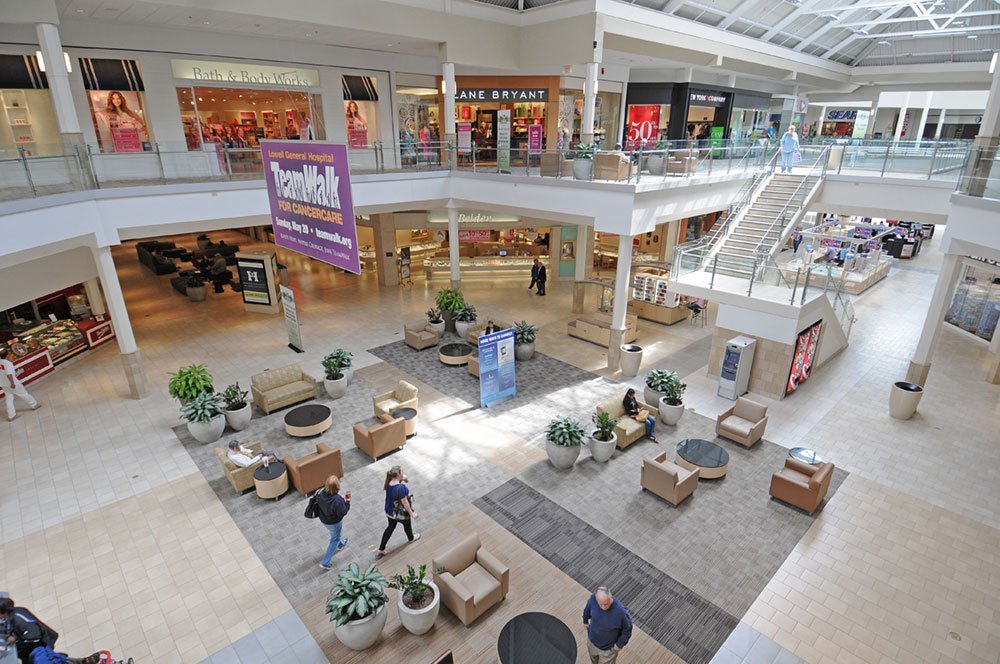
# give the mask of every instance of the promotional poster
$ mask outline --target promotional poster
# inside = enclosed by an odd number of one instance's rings
[[[481,405],[486,408],[489,404],[516,395],[514,343],[514,330],[510,328],[493,334],[481,336],[479,342]]]
[[[660,110],[660,105],[631,105],[628,110],[628,127],[626,141],[626,149],[631,150],[638,149],[643,142],[651,142],[655,144],[659,134]]]

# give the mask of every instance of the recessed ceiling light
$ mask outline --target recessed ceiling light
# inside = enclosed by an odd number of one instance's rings
[[[967,35],[967,39],[971,40],[975,40],[978,39],[978,35],[974,34],[970,34],[972,35]]]
[[[84,13],[84,10],[82,9],[78,9],[77,8],[76,13]]]
[[[204,25],[209,25],[210,23],[211,22],[206,20],[204,21],[203,22]]]
[[[388,47],[392,47],[396,44],[392,43],[388,43],[387,46]]]
[[[885,46],[886,45],[890,45],[891,42],[883,39],[884,40],[880,40],[876,43],[879,45]]]

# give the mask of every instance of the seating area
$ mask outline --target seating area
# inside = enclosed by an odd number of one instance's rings
[[[247,490],[254,487],[253,473],[259,467],[259,463],[248,467],[241,467],[235,464],[227,457],[227,449],[216,447],[214,453],[222,466],[226,478],[237,493],[242,493]],[[262,448],[260,442],[254,442],[244,446],[256,452],[260,452]]]
[[[393,411],[399,408],[417,408],[418,400],[418,389],[410,383],[400,380],[397,386],[394,390],[375,395],[373,398],[374,417],[380,418],[385,415],[389,415]]]
[[[415,350],[421,350],[436,346],[440,343],[440,337],[429,325],[424,319],[404,324],[404,339],[406,344]]]
[[[739,397],[733,406],[722,413],[717,417],[716,434],[738,443],[748,448],[760,441],[763,436],[767,422],[767,407],[744,397]]]
[[[284,407],[318,397],[316,380],[311,376],[303,371],[298,364],[291,364],[284,367],[268,370],[252,376],[251,381],[251,391],[255,405],[267,414]]]
[[[331,448],[323,443],[317,443],[315,453],[296,459],[288,454],[283,460],[294,488],[303,496],[309,494],[322,486],[330,475],[345,476],[340,448]]]
[[[605,153],[597,153],[594,157],[594,179],[601,180],[623,181],[635,176],[637,172],[636,166],[632,164],[628,156],[620,152],[609,152]]]
[[[663,452],[656,456],[644,459],[641,474],[641,486],[675,506],[692,495],[697,488],[700,474],[700,469],[689,470],[669,461],[667,452]]]
[[[507,329],[514,326],[513,325],[499,318],[480,314],[479,318],[468,328],[467,339],[471,345],[478,347],[479,338],[483,333],[488,322],[493,321],[494,325],[500,330]]]
[[[597,413],[606,413],[618,420],[614,432],[617,437],[617,449],[623,449],[636,442],[645,436],[645,424],[625,415],[623,402],[621,397],[617,395],[597,405]],[[657,408],[643,402],[638,401],[639,408],[648,411],[649,415],[658,418],[659,412]]]
[[[464,538],[451,549],[434,557],[432,561],[432,568],[437,571],[435,580],[440,590],[442,603],[468,628],[489,609],[505,599],[509,591],[510,581],[510,568],[482,546],[478,535],[473,534]]]
[[[784,467],[773,474],[769,491],[770,495],[777,499],[794,506],[810,514],[814,513],[823,502],[829,489],[834,467],[833,463],[823,463],[817,466],[808,464],[790,458],[785,461]]]
[[[157,275],[163,275],[170,274],[177,271],[177,266],[172,262],[168,260],[159,260],[154,256],[154,252],[167,252],[178,249],[173,241],[163,241],[153,240],[151,241],[136,242],[136,248],[137,256],[140,263],[145,267]]]

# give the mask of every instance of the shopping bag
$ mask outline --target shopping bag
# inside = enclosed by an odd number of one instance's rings
[[[797,151],[793,153],[792,157],[792,161],[793,163],[797,163],[801,162],[802,158],[801,153]]]

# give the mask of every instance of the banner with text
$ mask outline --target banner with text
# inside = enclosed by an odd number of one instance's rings
[[[304,352],[299,323],[297,317],[297,312],[294,292],[289,288],[283,285],[279,285],[280,295],[284,313],[289,343],[289,347],[298,352]]]
[[[361,272],[346,145],[322,142],[265,140],[261,142],[263,164],[276,244],[356,274]]]
[[[501,173],[510,173],[510,167],[511,127],[511,111],[509,110],[499,110],[497,113],[497,124],[496,139],[498,171]]]
[[[481,405],[486,408],[489,404],[516,395],[514,343],[514,330],[510,328],[488,335],[484,335],[479,338]]]
[[[458,230],[458,241],[464,243],[487,242],[491,241],[491,230],[485,229],[472,229],[468,230]]]
[[[646,149],[654,147],[648,143],[654,144],[658,141],[661,105],[630,105],[628,109],[628,127],[626,139],[626,150],[637,150],[641,144],[646,143]]]
[[[528,125],[528,155],[538,155],[542,153],[543,135],[543,125]]]

